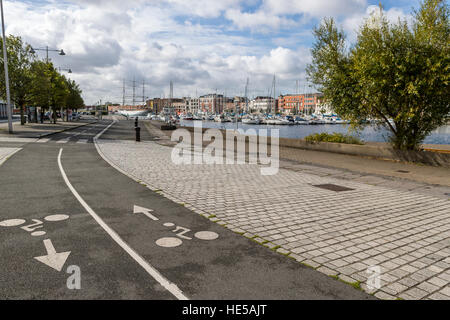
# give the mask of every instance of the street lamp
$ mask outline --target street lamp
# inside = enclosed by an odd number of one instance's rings
[[[48,45],[44,48],[31,48],[31,53],[33,54],[37,52],[35,51],[46,51],[46,62],[48,65],[49,61],[49,52],[58,52],[59,55],[64,56],[67,54],[62,50],[64,49],[49,49]],[[43,111],[41,107],[41,123],[43,123]],[[71,73],[71,71],[69,68],[69,73]],[[55,123],[56,123],[56,118],[54,119]]]
[[[7,107],[8,125],[9,133],[11,134],[13,133],[12,118],[11,102],[10,93],[9,81],[8,64],[7,54],[6,41],[5,31],[4,20],[3,6],[3,2],[4,1],[0,0],[1,13],[2,25],[3,47],[4,66],[5,72],[6,97],[7,101]]]
[[[48,64],[49,60],[49,51],[54,52],[58,52],[59,55],[64,56],[67,54],[62,50],[64,49],[49,49],[49,47],[47,46],[44,48],[31,48],[31,53],[33,54],[37,51],[46,51],[46,61]]]
[[[66,71],[70,74],[73,73],[71,69],[70,68],[68,69],[58,67],[58,69],[61,73],[61,71]]]

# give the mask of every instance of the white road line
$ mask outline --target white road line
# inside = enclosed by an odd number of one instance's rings
[[[51,140],[47,138],[42,138],[44,139],[40,139],[35,142],[38,143],[46,143]]]
[[[26,143],[30,142],[34,142],[38,140],[37,138],[28,138],[10,137],[0,137],[0,142],[22,142]]]
[[[67,143],[68,141],[69,143],[69,139],[67,138],[65,139],[64,139],[56,141],[56,143],[63,144]]]
[[[88,139],[80,139],[75,143],[80,144],[84,144],[88,143]]]
[[[58,157],[58,165],[63,178],[66,184],[76,198],[85,209],[94,219],[110,236],[119,246],[123,249],[152,277],[179,300],[188,300],[188,299],[177,286],[176,284],[172,283],[162,275],[132,248],[111,228],[106,224],[84,200],[78,193],[71,184],[62,166],[61,159],[63,148],[61,148]]]

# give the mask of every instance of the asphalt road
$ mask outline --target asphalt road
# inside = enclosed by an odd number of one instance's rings
[[[21,150],[0,166],[0,299],[241,299],[266,299],[270,300],[299,299],[374,299],[373,297],[294,261],[220,226],[161,196],[117,171],[101,158],[93,143],[93,137],[109,125],[109,120],[54,135],[37,143],[23,144]],[[134,139],[134,122],[130,120],[116,123],[101,137],[105,139]],[[81,289],[68,289],[67,284],[73,280],[70,266],[76,266],[81,272]],[[142,140],[152,139],[143,127]]]

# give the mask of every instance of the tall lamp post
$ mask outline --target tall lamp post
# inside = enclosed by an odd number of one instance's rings
[[[73,73],[71,69],[69,68],[67,69],[58,67],[58,69],[61,73],[61,71],[66,71],[70,74]]]
[[[58,67],[59,72],[63,71],[67,71],[70,74],[72,74],[72,70],[69,68],[64,68]],[[69,121],[69,111],[67,107],[66,108],[66,121]],[[61,117],[63,120],[63,112],[61,108]]]
[[[35,51],[46,51],[46,61],[48,64],[49,60],[49,52],[57,52],[62,56],[66,55],[63,49],[49,49],[49,47],[47,46],[44,48],[32,48],[31,53],[35,54]]]
[[[63,49],[49,49],[48,45],[44,48],[31,48],[31,53],[33,54],[37,51],[45,51],[46,53],[46,62],[48,65],[49,61],[49,52],[58,52],[59,55],[64,56],[66,55]],[[44,112],[43,114],[43,110],[41,107],[41,123],[43,123],[43,118]],[[56,124],[56,118],[54,115],[54,121]],[[49,111],[50,109],[50,101],[49,102]],[[71,73],[71,71],[69,68],[70,72],[68,73]],[[48,98],[50,99],[50,97]]]
[[[8,125],[9,133],[12,134],[13,132],[12,119],[11,100],[10,96],[9,77],[8,68],[7,49],[6,45],[5,26],[4,21],[3,2],[4,1],[0,0],[1,14],[2,25],[3,47],[3,55],[4,61],[5,77],[6,95],[7,105],[7,109]]]

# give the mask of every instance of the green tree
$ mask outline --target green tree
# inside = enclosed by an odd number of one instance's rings
[[[14,105],[20,108],[21,119],[21,123],[23,126],[25,122],[24,113],[26,105],[30,102],[31,76],[31,71],[30,71],[32,62],[35,58],[35,56],[30,45],[24,43],[20,37],[11,35],[7,37],[6,41],[7,47],[10,87],[11,101]],[[6,100],[6,90],[4,68],[0,68],[0,90],[2,99]],[[3,56],[1,56],[0,61],[3,65],[4,63]],[[0,39],[0,46],[3,46],[3,39]]]
[[[45,109],[50,110],[50,106],[51,76],[51,70],[48,65],[48,64],[42,61],[37,60],[32,63],[31,70],[31,75],[32,81],[31,90],[30,94],[31,94],[30,102],[33,106],[41,108],[41,122],[43,122],[43,117]]]
[[[316,41],[312,50],[313,61],[307,68],[309,79],[316,84],[339,115],[352,121],[355,125],[364,119],[370,118],[379,119],[383,125],[391,131],[391,141],[394,148],[404,150],[417,150],[424,139],[435,129],[444,124],[450,109],[449,71],[450,47],[449,8],[445,0],[425,0],[417,11],[414,11],[412,25],[400,20],[396,23],[390,23],[382,13],[381,8],[379,16],[373,16],[360,27],[356,44],[349,49],[346,45],[346,39],[343,31],[339,30],[332,18],[326,18],[314,31]]]
[[[84,101],[81,95],[82,94],[82,90],[80,89],[78,84],[74,81],[69,79],[67,82],[67,87],[68,85],[69,92],[66,103],[66,113],[68,118],[68,109],[76,110],[80,108],[84,107]]]
[[[55,69],[51,63],[49,63],[48,66],[50,70],[50,106],[53,112],[53,121],[56,125],[57,119],[57,111],[66,108],[67,99],[68,99],[70,92],[68,87],[67,80],[64,75],[62,75]]]

